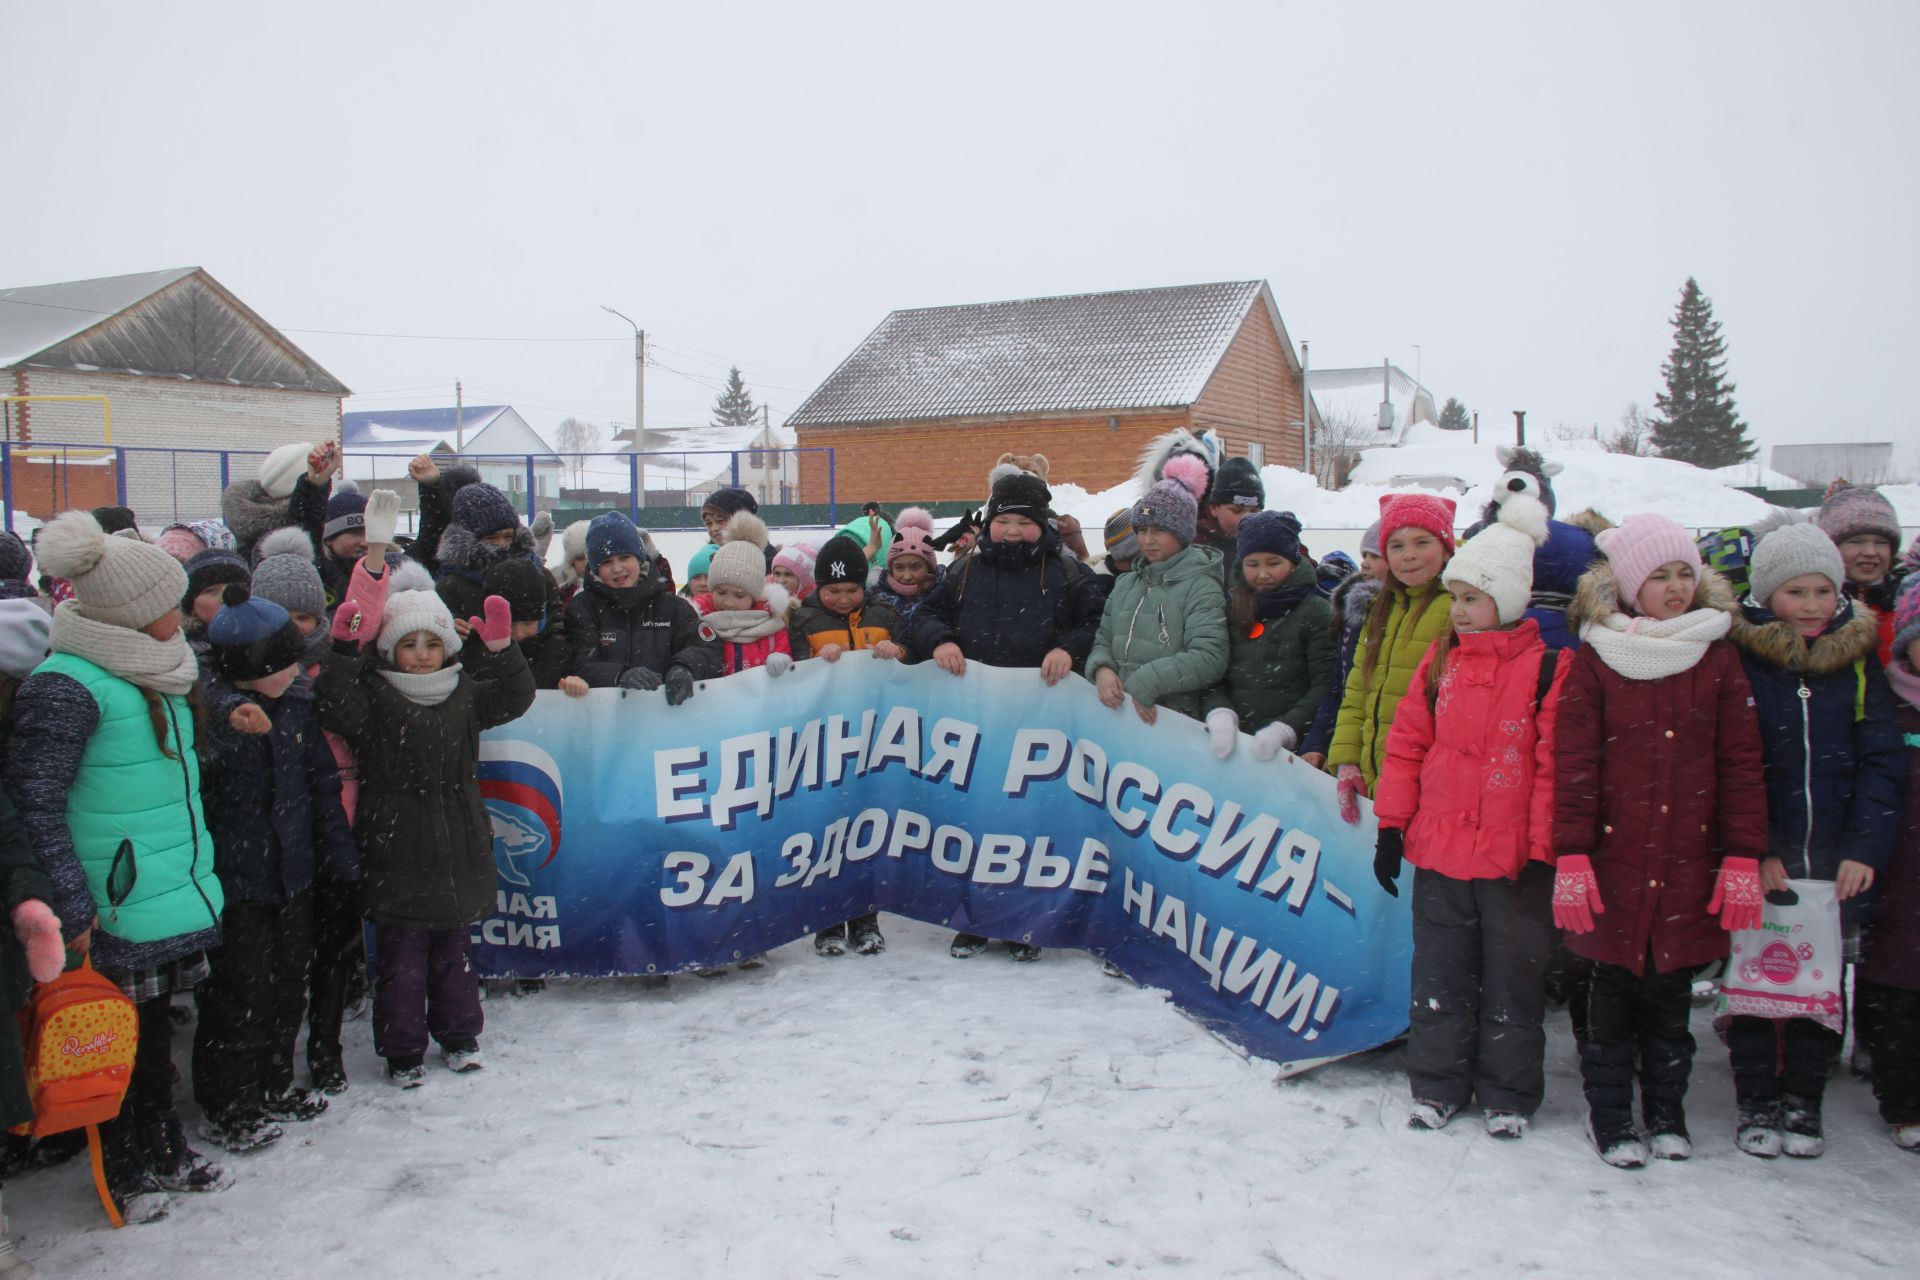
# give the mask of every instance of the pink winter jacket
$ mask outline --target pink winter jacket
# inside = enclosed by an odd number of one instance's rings
[[[1374,813],[1380,826],[1405,830],[1405,857],[1415,865],[1459,880],[1516,878],[1531,860],[1553,863],[1553,730],[1560,691],[1572,663],[1557,662],[1550,687],[1536,710],[1541,663],[1546,651],[1536,623],[1528,618],[1511,630],[1456,635],[1433,710],[1425,697],[1428,667],[1438,646],[1422,659],[1394,718],[1377,787]]]

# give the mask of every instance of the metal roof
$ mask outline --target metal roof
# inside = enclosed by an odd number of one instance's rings
[[[817,388],[785,423],[786,427],[1045,412],[1186,406],[1196,402],[1256,301],[1274,305],[1263,281],[1252,280],[895,311]]]
[[[0,289],[0,368],[18,364],[93,327],[195,272],[196,267],[174,269],[37,286]]]

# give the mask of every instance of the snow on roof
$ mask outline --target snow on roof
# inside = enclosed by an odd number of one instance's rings
[[[199,270],[196,266],[174,269],[35,286],[0,289],[0,368],[18,364],[95,326]]]
[[[1379,405],[1382,399],[1383,370],[1379,365],[1354,368],[1313,368],[1308,371],[1307,383],[1323,422],[1340,423],[1348,420],[1365,427],[1377,429]],[[1420,411],[1420,420],[1432,422],[1437,415],[1430,392],[1413,378],[1397,367],[1389,366],[1390,399],[1394,407],[1394,432],[1403,433],[1415,420],[1415,410]]]
[[[895,311],[819,386],[787,421],[788,427],[1049,411],[1185,406],[1196,401],[1252,307],[1267,293],[1264,282],[1256,280],[1029,299]]]
[[[443,439],[452,442],[456,434],[456,410],[454,406],[424,409],[356,411],[342,414],[342,445],[345,450],[378,448],[406,440]],[[459,428],[470,436],[488,425],[510,406],[466,406],[459,411]]]

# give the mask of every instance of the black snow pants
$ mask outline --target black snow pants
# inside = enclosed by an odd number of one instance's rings
[[[1856,978],[1856,987],[1862,1015],[1855,1027],[1868,1033],[1867,1046],[1872,1056],[1872,1083],[1882,1119],[1892,1125],[1920,1122],[1920,991],[1892,987]]]
[[[1625,966],[1595,962],[1589,982],[1587,1009],[1587,1041],[1580,1046],[1582,1077],[1594,1132],[1604,1138],[1633,1130],[1632,1098],[1636,1056],[1639,1062],[1643,1121],[1654,1133],[1685,1132],[1683,1104],[1696,1045],[1690,1030],[1692,980],[1697,970],[1689,966],[1665,974],[1657,971],[1650,953],[1643,973],[1638,975]]]
[[[1751,1016],[1734,1016],[1728,1029],[1727,1038],[1737,1097],[1742,1104],[1776,1102],[1787,1096],[1816,1103],[1823,1097],[1826,1078],[1841,1049],[1843,1035],[1807,1018],[1793,1018],[1782,1021]]]
[[[236,1107],[257,1111],[265,1094],[284,1092],[293,1085],[293,1056],[305,1007],[312,951],[313,901],[311,889],[295,894],[285,905],[228,901],[222,913],[223,945],[210,956],[213,971],[203,986],[194,1044],[192,1075],[195,1100],[211,1116]]]

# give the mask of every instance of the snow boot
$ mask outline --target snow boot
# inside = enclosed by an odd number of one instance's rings
[[[261,1110],[240,1103],[203,1116],[201,1124],[201,1135],[213,1144],[236,1154],[248,1153],[271,1145],[283,1136],[284,1131]]]
[[[1677,1099],[1659,1096],[1653,1091],[1659,1086],[1648,1080],[1643,1086],[1642,1103],[1642,1116],[1651,1155],[1656,1159],[1677,1161],[1691,1158],[1692,1148],[1682,1105]]]
[[[1444,1127],[1459,1109],[1455,1105],[1416,1098],[1410,1109],[1408,1119],[1408,1128],[1418,1130],[1438,1130]]]
[[[477,1044],[457,1047],[446,1047],[445,1052],[445,1061],[449,1070],[459,1075],[484,1069],[485,1063]]]
[[[1517,1112],[1497,1110],[1486,1110],[1483,1116],[1484,1125],[1488,1134],[1493,1137],[1506,1140],[1516,1140],[1522,1137],[1529,1123],[1528,1118]]]
[[[171,1206],[168,1194],[149,1167],[133,1121],[124,1115],[101,1125],[103,1171],[110,1196],[127,1224],[157,1221],[167,1216]]]
[[[57,1167],[66,1163],[88,1150],[88,1141],[82,1128],[42,1138],[32,1145],[34,1166],[41,1169]]]
[[[854,951],[861,955],[878,955],[885,950],[885,940],[877,924],[877,919],[869,917],[852,922],[849,926],[849,939]]]
[[[331,1052],[309,1053],[309,1071],[314,1089],[323,1094],[337,1095],[346,1091],[348,1083],[341,1056],[337,1049]]]
[[[301,1122],[314,1119],[328,1109],[328,1100],[317,1091],[291,1085],[286,1090],[268,1092],[263,1096],[262,1109],[271,1119]]]
[[[1008,947],[1010,956],[1016,961],[1023,962],[1030,962],[1037,961],[1041,956],[1043,948],[1024,942],[1009,942]]]
[[[842,924],[829,927],[818,932],[815,937],[814,944],[816,954],[830,957],[844,955],[847,949],[846,926]]]
[[[423,1055],[392,1056],[387,1059],[386,1078],[398,1088],[411,1089],[420,1087],[424,1082],[425,1076],[423,1064]]]
[[[1797,1158],[1816,1158],[1825,1150],[1820,1099],[1802,1097],[1790,1094],[1785,1096],[1781,1110],[1781,1141],[1783,1154]]]
[[[1600,1116],[1589,1116],[1589,1134],[1601,1159],[1610,1166],[1623,1169],[1636,1169],[1644,1167],[1649,1157],[1648,1147],[1628,1120],[1612,1121]]]
[[[177,1112],[171,1109],[163,1115],[145,1117],[139,1122],[142,1146],[150,1169],[162,1187],[173,1192],[203,1193],[225,1190],[233,1184],[233,1178],[227,1170],[191,1148],[187,1141],[182,1122]]]
[[[1783,1142],[1780,1130],[1781,1108],[1777,1102],[1753,1100],[1739,1102],[1736,1135],[1736,1146],[1741,1152],[1761,1158],[1772,1159],[1782,1154]]]
[[[1889,1127],[1892,1139],[1899,1148],[1920,1154],[1920,1121],[1898,1123]]]
[[[963,959],[971,957],[986,949],[989,940],[981,935],[966,933],[956,933],[949,947],[950,956],[957,959]]]

